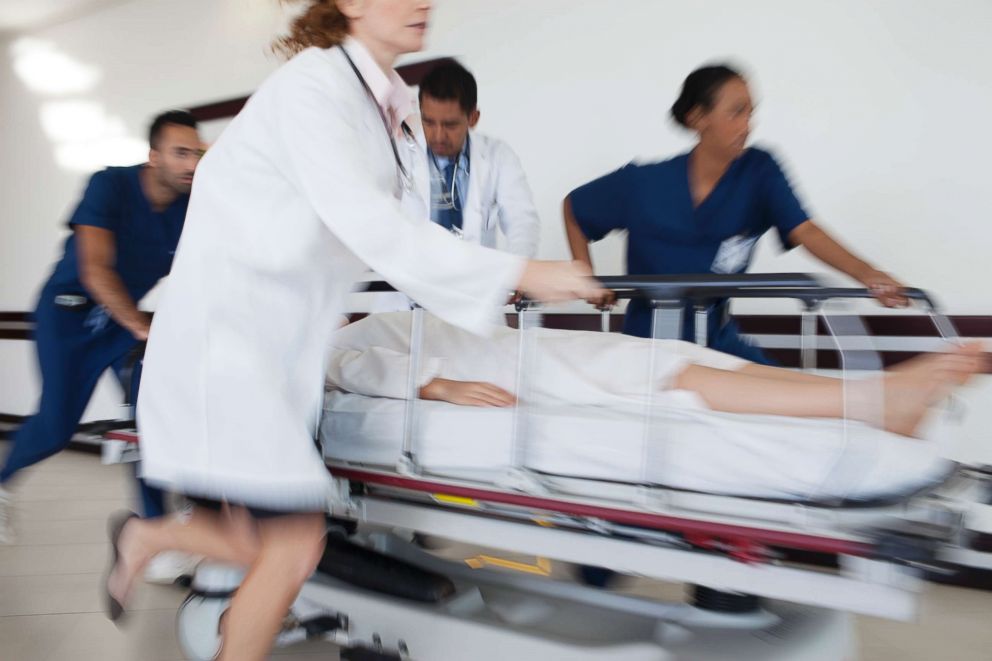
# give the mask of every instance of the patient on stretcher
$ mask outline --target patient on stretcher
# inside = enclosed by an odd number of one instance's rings
[[[986,366],[980,343],[949,347],[947,352],[914,358],[873,378],[846,381],[763,366],[682,341],[647,339],[609,333],[536,328],[525,366],[529,403],[628,408],[645,404],[696,407],[724,413],[809,418],[851,418],[902,436],[916,436],[932,407]],[[504,407],[514,405],[518,362],[519,330],[495,326],[489,338],[474,336],[425,313],[421,368],[418,381],[419,398],[475,407]],[[336,332],[327,381],[333,389],[374,397],[401,399],[406,398],[409,358],[410,311],[371,315]]]

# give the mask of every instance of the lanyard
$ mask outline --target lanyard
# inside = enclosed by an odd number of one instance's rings
[[[440,203],[442,207],[456,209],[460,210],[458,200],[456,196],[456,181],[458,177],[460,157],[453,162],[453,170],[450,184],[446,180],[444,170],[440,166],[435,156],[432,151],[430,154],[434,172],[436,172],[440,181],[440,185],[442,201]]]
[[[456,195],[456,189],[459,194],[464,195],[464,191],[455,185],[461,168],[466,175],[469,171],[468,168],[462,168],[460,164],[463,155],[466,155],[466,162],[469,148],[470,137],[466,135],[466,141],[461,151],[454,157],[452,161],[454,165],[451,182],[446,181],[443,169],[441,168],[436,156],[432,150],[428,147],[428,152],[434,172],[436,172],[441,182],[440,187],[442,191],[442,198],[447,193],[447,201],[441,203],[449,208],[460,210],[461,202]],[[445,189],[449,189],[446,193]]]
[[[395,139],[386,115],[367,82],[358,69],[344,47],[340,49],[354,73],[362,85],[368,96],[377,110],[391,145],[397,169],[398,179],[402,185],[410,181],[410,175],[401,160]],[[410,129],[404,120],[400,125],[405,134],[410,135]]]

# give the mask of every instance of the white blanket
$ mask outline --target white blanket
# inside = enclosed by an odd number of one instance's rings
[[[915,441],[855,423],[845,424],[841,421],[727,414],[692,408],[656,410],[650,425],[636,412],[597,407],[542,408],[529,415],[522,441],[522,465],[536,471],[562,476],[664,486],[718,494],[804,501],[830,499],[871,500],[914,492],[939,481],[952,465],[935,453],[936,441]],[[430,401],[418,401],[417,424],[413,447],[418,465],[427,473],[499,483],[512,466],[514,410],[468,407]],[[405,401],[342,393],[328,395],[321,431],[325,456],[328,460],[393,468],[401,455]]]
[[[516,394],[525,394],[530,403],[561,403],[570,405],[623,406],[650,401],[661,403],[673,377],[690,363],[728,370],[740,369],[747,361],[681,341],[654,341],[620,334],[535,328],[526,333],[523,392],[518,393],[518,350],[522,333],[506,327],[493,327],[488,337],[479,337],[425,313],[419,387],[436,377],[465,381],[486,381]],[[406,399],[410,346],[411,311],[375,314],[343,328],[334,335],[327,380],[330,388],[375,397]],[[685,396],[679,396],[680,405],[685,405]],[[696,397],[693,406],[704,406]]]
[[[417,462],[426,472],[498,482],[513,467],[515,415],[519,415],[519,465],[553,475],[655,485],[720,494],[794,500],[846,499],[869,500],[918,490],[941,479],[951,465],[938,453],[948,426],[934,422],[926,431],[927,441],[906,438],[851,421],[734,414],[711,411],[694,393],[669,390],[656,393],[648,406],[647,384],[663,387],[688,362],[726,369],[738,368],[744,361],[683,342],[660,342],[650,369],[650,341],[615,334],[534,329],[535,354],[530,371],[530,399],[520,412],[507,408],[481,408],[418,400],[414,448]],[[388,313],[353,324],[337,335],[329,379],[341,392],[331,392],[327,399],[321,430],[325,456],[332,460],[384,466],[395,466],[402,449],[410,313]],[[422,385],[437,375],[453,379],[490,381],[514,390],[518,332],[505,328],[482,340],[426,316]]]

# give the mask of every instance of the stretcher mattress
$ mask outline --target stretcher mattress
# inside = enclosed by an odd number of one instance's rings
[[[796,418],[720,413],[703,408],[690,393],[669,392],[665,402],[646,415],[644,407],[621,410],[616,408],[552,406],[530,409],[516,421],[514,409],[468,407],[433,401],[418,401],[413,451],[418,465],[426,474],[496,482],[514,465],[513,432],[516,423],[520,428],[519,465],[540,473],[564,477],[650,485],[716,494],[799,501],[874,501],[912,493],[943,481],[953,464],[940,456],[949,426],[937,416],[927,427],[924,441],[895,435],[852,421]],[[406,401],[331,391],[326,400],[320,435],[327,460],[393,468],[401,455]]]

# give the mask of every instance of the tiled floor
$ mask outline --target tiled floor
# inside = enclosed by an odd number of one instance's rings
[[[0,661],[178,661],[183,658],[175,638],[175,612],[184,595],[181,589],[143,585],[130,608],[132,615],[124,631],[118,631],[103,615],[99,586],[107,560],[106,519],[112,511],[130,506],[132,484],[127,468],[101,465],[95,455],[66,452],[27,472],[17,488],[17,544],[0,547]],[[992,593],[929,585],[922,601],[922,612],[918,623],[900,623],[861,617],[857,623],[864,661],[992,661]],[[300,660],[331,661],[338,659],[334,647],[325,643],[309,643],[277,651],[278,661]],[[653,585],[641,580],[634,589],[672,595],[674,586]],[[0,441],[0,456],[7,450]]]

